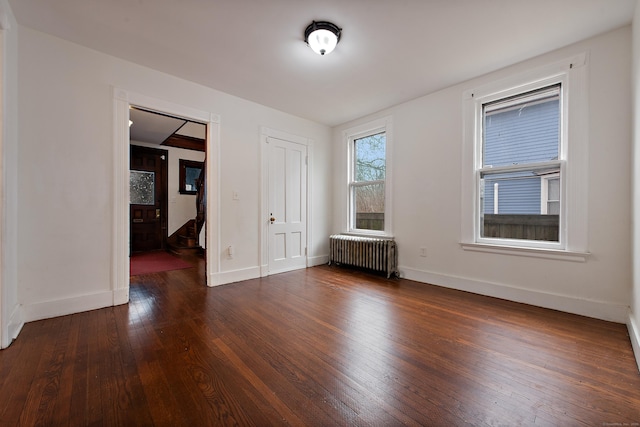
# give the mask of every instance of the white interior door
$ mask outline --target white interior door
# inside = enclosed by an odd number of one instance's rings
[[[306,267],[307,205],[307,146],[279,139],[268,137],[269,170],[268,183],[268,207],[269,213],[268,224],[268,244],[269,274],[277,273]]]

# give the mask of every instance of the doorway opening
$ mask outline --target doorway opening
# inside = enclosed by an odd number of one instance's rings
[[[202,196],[201,204],[207,208],[201,219],[204,223],[199,240],[205,251],[205,285],[212,286],[218,284],[219,276],[218,210],[219,206],[218,194],[219,152],[219,116],[212,113],[126,91],[122,89],[113,88],[114,114],[114,228],[113,235],[112,278],[113,305],[124,304],[129,301],[131,247],[130,242],[130,228],[134,217],[131,212],[130,180],[131,140],[141,139],[130,133],[136,122],[143,120],[134,116],[140,111],[188,122],[193,122],[205,128],[204,149],[208,155],[203,162],[204,172],[202,178],[206,192]],[[168,189],[166,242],[167,248],[170,243],[170,231],[173,226],[171,211],[172,199]],[[170,139],[160,149],[167,150],[166,160],[171,161],[172,157],[169,147]],[[172,174],[167,172],[168,187],[171,188]],[[156,216],[155,208],[146,214]],[[176,163],[180,160],[180,156],[174,156]],[[173,221],[179,221],[179,217],[175,216]],[[176,127],[169,135],[175,134]]]
[[[195,258],[204,257],[205,243],[204,229],[206,212],[204,197],[206,187],[205,172],[207,124],[149,110],[134,105],[130,109],[130,240],[130,276],[186,268],[190,267]]]

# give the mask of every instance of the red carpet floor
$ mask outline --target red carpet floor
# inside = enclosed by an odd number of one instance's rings
[[[160,251],[140,254],[133,254],[130,258],[130,276],[134,276],[142,274],[152,273],[189,268],[194,267],[191,264],[169,253]]]

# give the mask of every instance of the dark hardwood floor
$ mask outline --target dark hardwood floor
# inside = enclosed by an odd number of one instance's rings
[[[7,349],[0,352],[0,426],[114,425],[133,426],[283,425],[330,426],[336,425],[517,426],[608,426],[640,424],[640,379],[625,326],[399,279],[390,280],[367,273],[323,266],[214,288],[204,288],[202,262],[195,268],[132,277],[130,304],[26,324],[18,339]]]

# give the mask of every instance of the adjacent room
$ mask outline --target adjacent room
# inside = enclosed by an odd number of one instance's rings
[[[638,425],[640,418],[640,6],[637,0],[360,0],[319,2],[236,0],[162,2],[0,0],[0,421],[14,425]]]

